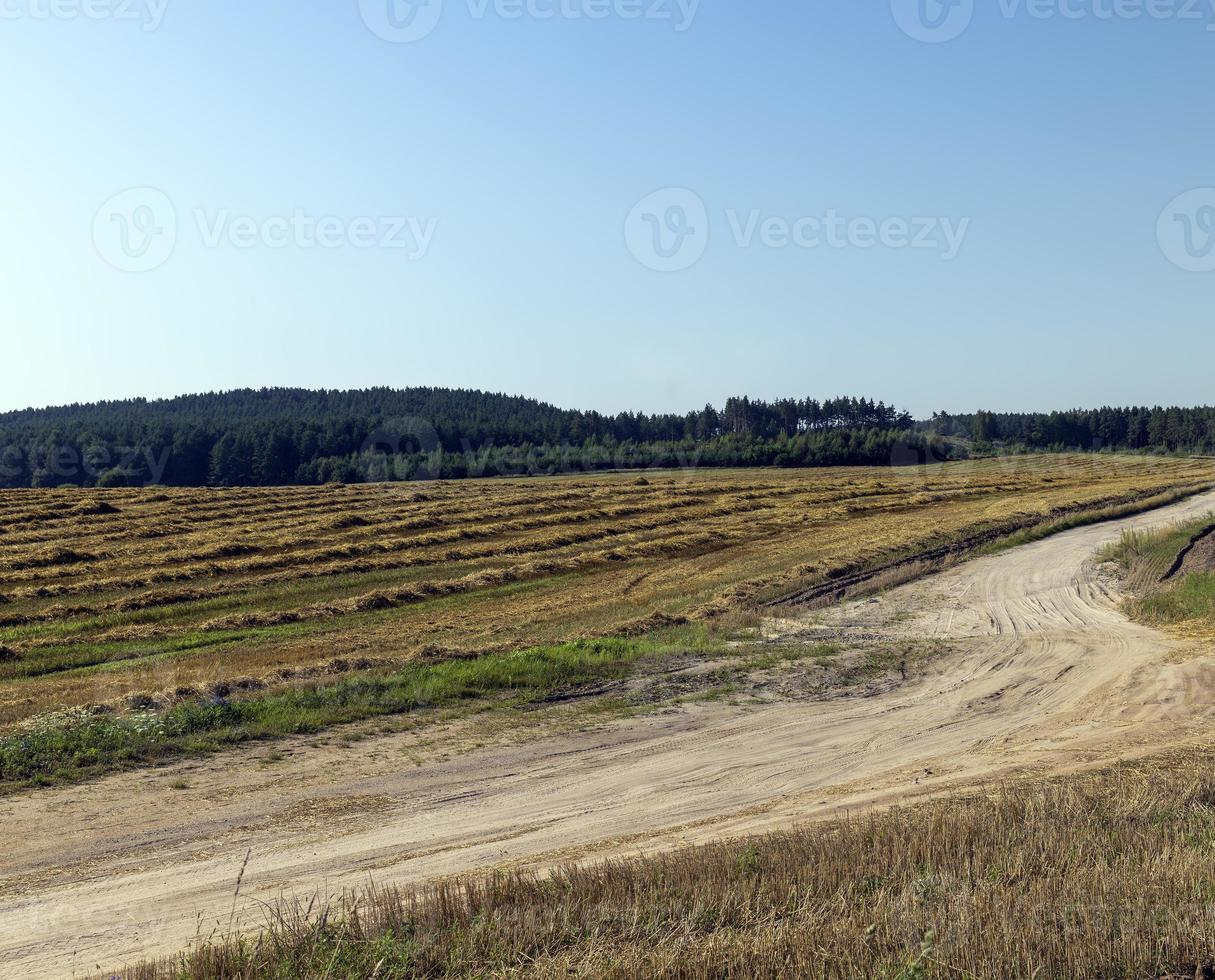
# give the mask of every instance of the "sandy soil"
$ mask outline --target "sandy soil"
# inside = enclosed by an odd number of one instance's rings
[[[699,704],[512,744],[503,740],[475,749],[458,724],[449,731],[451,755],[420,747],[418,735],[405,733],[296,751],[270,764],[265,746],[156,770],[119,775],[85,786],[39,791],[0,801],[6,844],[0,863],[0,977],[57,977],[87,974],[151,954],[175,952],[200,936],[260,924],[268,901],[377,883],[412,882],[504,863],[546,864],[591,856],[628,854],[773,827],[1029,772],[1050,772],[1135,755],[1195,734],[1215,710],[1215,660],[1119,615],[1113,584],[1090,559],[1125,527],[1157,525],[1215,510],[1214,493],[1147,515],[1069,532],[1029,546],[975,561],[872,599],[767,627],[775,643],[842,630],[889,637],[945,637],[950,651],[916,677],[874,696],[758,705]],[[239,897],[233,887],[248,855]]]

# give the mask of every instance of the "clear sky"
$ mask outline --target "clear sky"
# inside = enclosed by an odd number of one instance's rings
[[[582,409],[682,410],[744,392],[753,396],[867,394],[913,410],[1047,409],[1108,403],[1215,403],[1215,183],[1215,2],[1198,0],[809,0],[428,0],[0,0],[2,366],[0,408],[262,385],[333,387],[436,385],[507,390]]]

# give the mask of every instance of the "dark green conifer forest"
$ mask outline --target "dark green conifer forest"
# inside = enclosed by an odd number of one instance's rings
[[[881,401],[852,397],[762,400],[739,397],[684,414],[602,413],[558,408],[529,398],[467,390],[424,388],[329,391],[277,388],[191,395],[161,400],[134,399],[0,413],[0,487],[125,485],[242,486],[537,475],[655,467],[823,466],[920,464],[996,452],[1121,450],[1204,454],[1215,451],[1215,409],[1117,408],[1044,414],[939,414],[921,422]]]

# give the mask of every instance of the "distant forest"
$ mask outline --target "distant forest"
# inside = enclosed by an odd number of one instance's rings
[[[919,464],[995,452],[1122,449],[1159,452],[1211,452],[1215,447],[1215,409],[1106,409],[1034,415],[994,414],[938,415],[921,422],[883,402],[854,397],[759,400],[740,397],[684,414],[605,414],[562,409],[532,399],[466,390],[381,388],[362,391],[242,390],[155,400],[134,399],[0,414],[0,487],[99,485],[239,486],[537,475],[655,467],[882,465]]]
[[[965,415],[938,413],[920,427],[945,436],[964,438],[979,452],[1066,451],[1096,451],[1107,450],[1208,455],[1215,452],[1215,408],[1142,407],[1122,408],[1105,407],[1092,410],[1076,410],[1048,413],[995,413],[983,411]]]

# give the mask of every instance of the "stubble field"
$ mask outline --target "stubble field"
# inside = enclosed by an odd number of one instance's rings
[[[1131,602],[1099,554],[1156,578],[1181,556],[1183,576],[1132,598],[1193,619],[1193,582],[1207,573],[1213,461],[1097,455],[990,460],[912,469],[658,473],[471,483],[260,490],[38,491],[0,495],[0,803],[19,847],[0,868],[1,956],[32,977],[195,951],[132,976],[329,976],[511,973],[644,976],[663,971],[695,976],[724,961],[741,975],[902,975],[1140,975],[1145,966],[1196,975],[1206,912],[1186,899],[1208,881],[1209,787],[1182,786],[1194,767],[1107,817],[1106,788],[1004,793],[994,821],[988,796],[956,805],[947,794],[1177,748],[1208,737],[1213,674],[1204,648],[1126,621],[1116,604]],[[582,904],[532,870],[775,829],[782,834],[646,863],[570,872],[573,887],[602,897]],[[372,868],[378,883],[420,890],[361,897],[360,919],[336,906],[251,939],[287,893],[334,901]],[[1057,930],[1094,886],[1144,928]],[[500,913],[486,920],[474,878],[466,907],[426,883],[503,865],[526,873],[486,884]],[[783,835],[792,822],[940,796],[942,807]],[[1091,854],[1125,831],[1108,862],[1051,872],[1064,854]],[[1159,872],[1177,888],[1134,904],[1127,889]],[[1139,810],[1166,812],[1165,835],[1140,846]],[[989,913],[1024,892],[1030,904],[993,935]],[[434,938],[420,944],[401,925],[400,909]],[[659,936],[678,948],[626,959]],[[1171,866],[1153,865],[1162,848],[1178,850]]]
[[[0,736],[11,738],[48,713],[100,705],[108,714],[161,710],[186,701],[247,698],[365,673],[380,677],[410,662],[434,662],[600,636],[635,636],[682,618],[702,619],[826,584],[952,543],[976,542],[1103,508],[1140,505],[1215,484],[1212,461],[1103,456],[1059,456],[946,464],[929,468],[717,471],[450,483],[303,488],[0,492]]]

